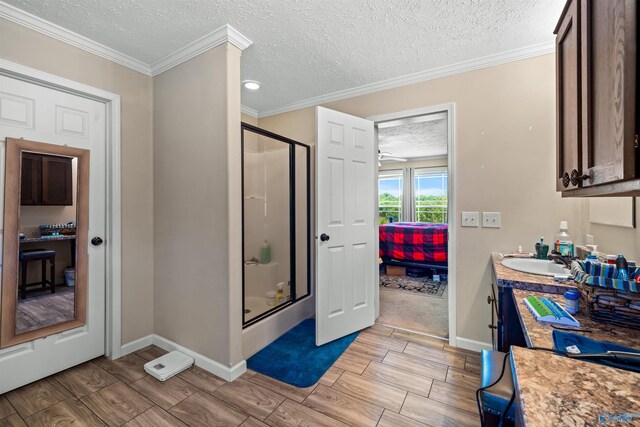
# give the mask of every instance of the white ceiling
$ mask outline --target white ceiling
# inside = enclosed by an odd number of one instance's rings
[[[554,41],[552,32],[565,0],[227,0],[3,0],[11,5],[151,65],[225,24],[229,24],[255,43],[242,53],[242,78],[260,80],[264,84],[258,92],[252,93],[243,89],[243,104],[263,113],[307,99],[512,50]]]
[[[428,120],[408,121],[395,121],[393,126],[384,127],[379,125],[378,132],[379,150],[384,154],[411,160],[420,158],[446,156],[447,153],[448,133],[446,113],[428,116],[421,116]]]

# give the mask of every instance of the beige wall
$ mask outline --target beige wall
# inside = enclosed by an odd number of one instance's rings
[[[153,332],[153,219],[152,118],[152,79],[144,75],[6,20],[0,18],[0,57],[4,59],[121,95],[121,158],[122,180],[122,343],[129,342]]]
[[[626,259],[640,262],[640,198],[636,198],[636,229],[610,226],[599,224],[593,224],[589,222],[589,199],[583,199],[583,221],[584,225],[582,238],[584,239],[584,234],[590,234],[594,236],[594,242],[598,247],[598,251],[610,254],[624,254]]]
[[[529,59],[331,103],[323,106],[361,117],[366,117],[455,102],[455,143],[454,152],[456,216],[460,217],[460,211],[502,211],[502,229],[462,228],[458,229],[457,258],[457,335],[468,340],[490,342],[490,310],[485,298],[490,294],[491,272],[489,261],[491,251],[508,251],[520,245],[531,250],[540,235],[550,239],[556,232],[560,220],[568,220],[572,229],[581,230],[581,200],[563,200],[555,191],[554,171],[555,163],[555,71],[553,54]],[[315,144],[315,113],[313,107],[260,119],[259,126],[308,144]]]
[[[240,228],[240,50],[227,43],[200,55],[154,78],[154,227],[155,233],[154,250],[155,304],[154,329],[155,333],[221,363],[231,366],[242,359],[241,308],[241,240],[237,238]]]

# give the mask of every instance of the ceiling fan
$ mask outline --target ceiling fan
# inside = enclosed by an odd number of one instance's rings
[[[402,157],[394,156],[390,153],[379,150],[378,151],[378,166],[381,166],[381,162],[384,161],[405,162],[407,162],[407,159]]]

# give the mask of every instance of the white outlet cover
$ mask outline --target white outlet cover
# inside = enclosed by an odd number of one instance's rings
[[[482,224],[483,228],[501,228],[501,212],[483,212],[482,218],[483,216]]]
[[[462,217],[461,220],[461,226],[464,227],[479,227],[479,212],[461,212]]]

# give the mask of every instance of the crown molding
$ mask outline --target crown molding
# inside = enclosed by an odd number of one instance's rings
[[[242,113],[247,115],[256,119],[258,119],[258,111],[254,109],[244,105],[241,105],[241,111]]]
[[[250,46],[253,42],[230,25],[225,25],[200,38],[171,54],[152,64],[145,63],[69,30],[38,17],[6,3],[0,0],[0,17],[38,32],[123,66],[149,76],[155,76],[208,50],[227,42],[243,50]]]
[[[108,60],[146,75],[151,75],[151,71],[149,65],[143,62],[87,38],[83,36],[40,18],[0,1],[0,17],[38,32],[96,55]]]
[[[283,105],[283,106],[263,111],[258,114],[259,119],[274,115],[355,97],[374,93],[407,85],[418,83],[463,73],[480,69],[548,54],[555,52],[555,42],[548,42],[529,46],[496,54],[490,55],[445,66],[431,69],[374,83],[311,98]]]
[[[151,75],[155,76],[192,58],[224,43],[228,42],[242,50],[250,46],[253,42],[235,29],[227,24],[196,40],[175,52],[161,59],[150,65]]]

